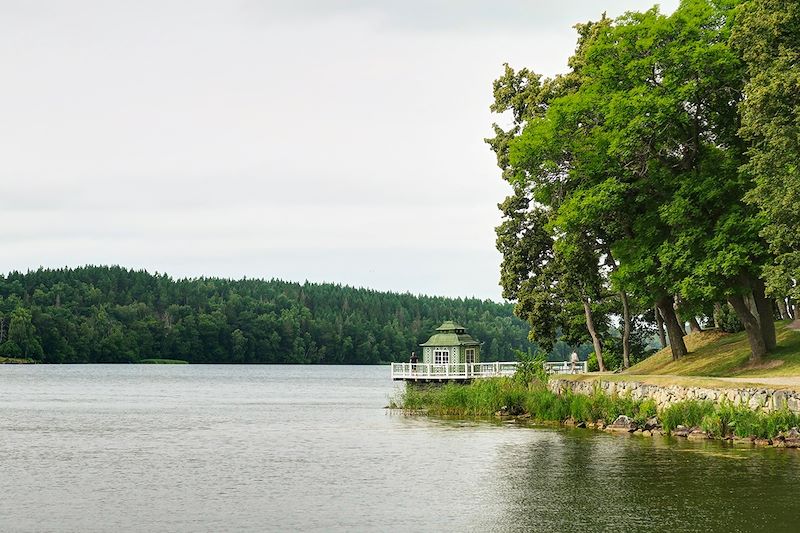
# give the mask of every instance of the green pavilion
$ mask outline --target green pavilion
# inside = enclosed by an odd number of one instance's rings
[[[446,321],[436,329],[436,333],[426,342],[420,345],[423,349],[422,356],[422,362],[426,364],[443,365],[465,363],[480,363],[480,349],[481,343],[468,334],[464,327],[452,321]]]

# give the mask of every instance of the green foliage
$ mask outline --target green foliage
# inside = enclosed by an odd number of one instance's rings
[[[495,83],[493,112],[511,112],[514,124],[507,131],[494,124],[495,136],[488,141],[513,192],[500,207],[504,221],[497,229],[497,248],[503,255],[501,281],[506,298],[517,300],[516,313],[531,323],[534,339],[556,341],[555,333],[588,335],[593,315],[609,368],[616,368],[621,351],[612,336],[605,335],[610,315],[621,315],[619,305],[608,307],[620,291],[634,300],[634,315],[643,316],[656,301],[672,319],[668,302],[679,295],[684,310],[709,309],[713,303],[753,295],[757,317],[743,305],[736,308],[748,325],[758,321],[760,328],[748,328],[756,358],[772,348],[773,329],[762,292],[764,275],[772,294],[783,296],[796,289],[800,273],[800,231],[795,207],[800,201],[798,125],[798,69],[800,8],[785,0],[735,2],[707,0],[683,0],[673,14],[662,14],[658,8],[578,25],[578,44],[567,74],[547,79],[525,68],[516,72],[509,66]],[[671,344],[675,358],[684,354],[683,342],[676,337]],[[583,302],[589,303],[585,320],[580,313]]]
[[[734,333],[745,330],[740,320],[730,305],[726,304],[720,307],[716,313],[719,326],[721,330],[730,333]]]
[[[709,402],[705,402],[689,400],[675,404],[664,410],[661,416],[664,429],[669,431],[673,430],[679,425],[690,427],[698,426],[715,438],[724,438],[734,435],[741,438],[755,437],[760,438],[773,438],[781,432],[785,432],[794,427],[800,426],[800,417],[792,412],[785,410],[768,413],[753,410],[743,405],[734,405],[728,402],[716,406]]]
[[[538,351],[532,354],[517,351],[516,355],[519,362],[514,375],[514,380],[524,385],[535,383],[547,383],[549,375],[544,366],[548,356],[544,352]]]
[[[747,67],[748,78],[744,90],[746,97],[742,104],[741,136],[750,143],[745,171],[754,178],[755,188],[748,193],[748,199],[760,208],[766,222],[763,234],[769,242],[774,259],[766,270],[768,284],[776,290],[772,293],[778,297],[791,296],[800,300],[800,217],[796,214],[800,201],[800,73],[797,62],[800,55],[800,5],[795,0],[749,0],[741,3],[737,10],[737,23],[733,30],[732,41]]]
[[[12,358],[17,357],[22,353],[22,349],[14,341],[8,340],[1,344],[0,345],[0,356]]]
[[[680,425],[691,427],[700,426],[706,416],[713,414],[715,409],[713,403],[706,401],[694,401],[690,400],[676,403],[663,410],[661,414],[661,422],[664,429],[669,432],[675,429]]]
[[[716,438],[724,438],[730,435],[737,419],[737,409],[728,403],[717,407],[714,412],[704,416],[699,426],[710,435]]]
[[[644,422],[653,417],[657,417],[657,406],[655,400],[649,399],[645,399],[639,404],[637,413],[634,417],[634,421],[640,426],[644,424]]]
[[[391,400],[390,407],[414,410],[425,409],[431,414],[457,416],[490,416],[500,411],[510,414],[528,414],[534,420],[559,422],[571,419],[578,421],[610,423],[622,414],[641,422],[656,414],[655,405],[651,400],[637,401],[628,396],[606,395],[597,390],[590,396],[567,393],[560,395],[552,392],[539,381],[525,383],[513,378],[480,379],[468,385],[454,384],[423,386],[409,384],[399,396]]]
[[[426,385],[408,384],[402,393],[389,404],[395,407],[412,410],[425,409],[438,415],[489,416],[502,409],[515,413],[522,413],[529,389],[511,378],[477,380],[469,385],[450,383],[439,385]]]
[[[31,357],[48,363],[136,362],[143,359],[177,359],[195,363],[282,363],[373,364],[390,360],[406,360],[443,320],[454,319],[464,324],[475,337],[487,343],[482,352],[483,361],[508,360],[515,349],[528,353],[535,348],[527,339],[528,325],[513,316],[512,305],[474,299],[455,299],[380,292],[329,284],[293,283],[276,280],[178,279],[120,268],[91,266],[77,269],[41,270],[0,276],[0,353],[10,357]]]
[[[780,432],[784,432],[800,424],[800,417],[787,410],[766,413],[754,411],[742,406],[725,406],[730,413],[731,420],[730,425],[735,436],[743,438],[751,437],[764,438],[773,438]]]
[[[599,370],[599,364],[595,353],[593,352],[588,355],[587,361],[587,368],[589,372],[595,372]]]
[[[8,340],[4,345],[4,351],[9,352],[16,349],[19,353],[10,353],[7,355],[18,356],[25,358],[30,357],[37,358],[42,356],[42,347],[37,336],[37,332],[32,320],[31,311],[23,307],[17,307],[11,313],[10,323],[8,329]]]
[[[640,428],[649,418],[658,416],[664,430],[673,432],[678,426],[699,427],[715,438],[726,438],[732,435],[744,438],[750,437],[771,438],[800,425],[800,416],[787,410],[767,413],[751,410],[746,406],[727,403],[717,405],[707,401],[688,400],[674,404],[658,413],[654,399],[634,400],[630,396],[606,395],[597,387],[590,396],[570,393],[554,394],[540,383],[533,382],[526,385],[510,378],[476,380],[470,385],[450,384],[442,386],[420,386],[410,385],[389,403],[394,408],[423,409],[432,414],[440,415],[486,417],[500,411],[510,414],[529,414],[532,420],[561,422],[571,419],[575,421],[612,423],[619,415],[629,416]]]

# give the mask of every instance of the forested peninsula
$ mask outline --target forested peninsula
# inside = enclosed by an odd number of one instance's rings
[[[470,332],[485,343],[483,350],[485,360],[513,357],[514,350],[533,351],[527,337],[529,325],[513,316],[513,306],[487,300],[450,298],[392,293],[332,284],[296,283],[278,280],[201,278],[183,279],[119,267],[89,266],[75,269],[43,269],[0,276],[0,357],[22,358],[45,363],[127,363],[150,359],[175,359],[196,363],[370,364],[403,360],[444,320],[455,319],[469,326]]]

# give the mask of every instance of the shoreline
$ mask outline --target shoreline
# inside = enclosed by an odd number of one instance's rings
[[[555,379],[547,384],[537,380],[526,382],[517,378],[489,378],[466,385],[447,384],[439,387],[408,387],[391,398],[389,407],[411,416],[422,415],[447,419],[499,421],[523,424],[538,423],[568,428],[591,429],[612,433],[631,434],[645,437],[668,436],[693,440],[711,440],[764,447],[800,448],[800,413],[789,409],[785,391],[777,391],[780,402],[760,391],[749,401],[740,401],[739,396],[695,394],[656,398],[654,393],[664,393],[660,389],[619,387],[617,383],[605,388],[598,384],[584,383],[578,388],[563,387],[561,380]]]
[[[408,409],[386,406],[387,410],[403,416],[422,416],[446,421],[459,422],[469,421],[494,423],[505,425],[512,423],[520,427],[534,429],[538,426],[554,429],[582,429],[621,437],[625,436],[645,438],[664,437],[697,442],[714,442],[722,444],[730,444],[741,449],[752,448],[767,448],[800,449],[800,428],[792,428],[788,434],[782,433],[773,438],[739,437],[731,435],[724,437],[717,437],[710,435],[698,426],[691,427],[681,426],[672,431],[665,431],[660,424],[647,429],[630,425],[631,421],[617,421],[607,425],[600,420],[595,423],[571,420],[559,421],[533,419],[528,414],[514,415],[498,412],[491,416],[480,416],[468,417],[453,415],[437,415],[429,413],[427,409]],[[619,418],[630,418],[620,414]]]

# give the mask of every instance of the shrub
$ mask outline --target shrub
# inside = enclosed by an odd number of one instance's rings
[[[732,333],[743,331],[744,327],[733,309],[729,304],[720,306],[716,311],[715,314],[721,330],[725,332]]]
[[[724,438],[731,434],[736,415],[736,408],[727,403],[716,407],[714,412],[705,416],[701,422],[700,427],[712,436],[718,438]]]
[[[732,420],[730,424],[733,430],[735,436],[744,438],[754,436],[759,432],[760,422],[758,413],[743,406],[737,406],[732,408]]]
[[[588,355],[587,361],[587,370],[590,372],[595,372],[599,370],[599,364],[597,360],[596,354],[593,352]]]
[[[687,400],[682,402],[675,403],[662,411],[661,420],[663,428],[668,432],[673,430],[680,425],[691,427],[700,426],[706,416],[714,413],[715,409],[713,403],[706,401]]]
[[[514,375],[514,380],[521,384],[525,385],[533,383],[539,383],[546,384],[548,379],[548,374],[544,367],[547,355],[543,352],[539,351],[533,354],[515,350],[519,362]]]
[[[783,410],[766,414],[764,413],[757,413],[755,432],[751,435],[760,438],[772,438],[778,435],[778,433],[786,431],[798,425],[798,417],[787,410]]]
[[[657,406],[655,400],[651,399],[645,399],[639,403],[636,410],[633,415],[634,422],[641,427],[650,418],[657,416]]]

